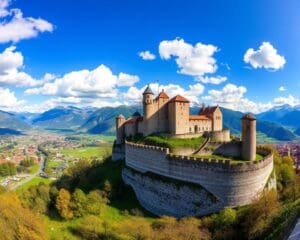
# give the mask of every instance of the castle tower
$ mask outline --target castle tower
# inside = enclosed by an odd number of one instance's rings
[[[151,116],[153,113],[153,95],[154,95],[149,85],[148,85],[144,92],[143,93],[143,106],[144,116],[145,120],[148,120]]]
[[[125,134],[124,130],[125,132],[124,125],[125,121],[125,117],[121,114],[116,117],[116,142],[117,144],[121,144],[124,143]]]
[[[251,161],[256,159],[256,118],[251,114],[246,114],[245,116],[241,118],[242,124],[242,159],[247,160]]]
[[[151,133],[156,131],[156,127],[157,121],[154,120],[153,117],[155,109],[154,108],[154,102],[153,97],[154,95],[149,85],[148,85],[144,92],[143,93],[143,102],[144,120],[143,118],[144,126],[144,135],[147,135]]]

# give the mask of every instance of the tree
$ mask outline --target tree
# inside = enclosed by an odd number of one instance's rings
[[[86,214],[86,210],[87,198],[84,192],[80,189],[77,189],[73,192],[72,197],[72,206],[73,212],[75,217],[80,217],[85,215]]]
[[[277,198],[277,193],[274,191],[270,191],[268,192],[264,192],[262,197],[252,204],[248,209],[245,214],[244,225],[247,235],[247,239],[254,239],[259,237],[270,225],[272,221],[278,214],[280,212],[281,206]]]
[[[283,163],[280,167],[280,172],[279,172],[282,183],[285,187],[294,182],[295,178],[295,174],[294,170],[292,166],[286,163]]]
[[[68,190],[62,188],[61,190],[60,188],[58,195],[56,199],[56,208],[63,219],[72,219],[74,215],[71,209],[71,195]]]
[[[27,240],[42,240],[47,239],[43,223],[43,221],[33,214],[30,210],[23,208],[16,194],[14,193],[7,193],[0,195],[0,232],[1,240],[17,240],[22,239]]]

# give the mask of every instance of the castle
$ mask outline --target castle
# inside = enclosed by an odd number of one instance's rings
[[[246,114],[241,120],[241,140],[231,140],[229,129],[223,129],[223,118],[221,110],[218,106],[201,108],[198,115],[189,115],[189,109],[190,105],[187,99],[179,95],[170,99],[163,90],[155,99],[149,85],[143,93],[143,116],[137,112],[127,119],[120,115],[116,118],[116,140],[113,150],[113,160],[125,159],[125,165],[122,172],[123,181],[132,187],[141,205],[149,211],[157,215],[171,215],[176,217],[195,216],[202,216],[216,212],[226,207],[235,207],[249,204],[262,194],[265,189],[276,188],[276,179],[273,169],[273,156],[270,150],[256,145],[256,119],[252,114]],[[197,148],[191,151],[187,148],[180,153],[171,152],[169,148],[165,148],[130,142],[127,137],[136,135],[141,134],[145,136],[152,134],[159,134],[173,138],[184,138],[201,137],[206,140]],[[217,155],[222,157],[215,158]],[[258,154],[260,158],[256,159]]]
[[[119,115],[116,120],[116,138],[117,144],[124,143],[124,139],[129,136],[133,136],[139,133],[146,136],[155,133],[163,133],[178,137],[186,137],[201,136],[205,133],[212,132],[219,132],[223,141],[230,141],[229,131],[223,131],[222,116],[222,112],[218,106],[212,107],[202,107],[198,115],[189,115],[190,107],[190,101],[179,95],[177,95],[170,99],[168,95],[162,90],[155,99],[150,86],[148,86],[143,93],[143,110],[144,114],[142,117],[139,112],[134,113],[132,117],[126,120],[123,115]]]

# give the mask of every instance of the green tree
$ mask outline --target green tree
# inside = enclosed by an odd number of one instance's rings
[[[68,190],[62,188],[61,190],[60,188],[58,195],[56,199],[56,208],[63,219],[72,219],[74,215],[73,214],[71,207],[71,195]]]
[[[73,192],[72,197],[72,206],[73,212],[75,217],[80,217],[85,215],[86,213],[87,198],[84,192],[80,189],[77,189]]]

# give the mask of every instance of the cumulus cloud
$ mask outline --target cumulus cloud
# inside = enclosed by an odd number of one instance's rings
[[[284,57],[278,54],[276,49],[268,42],[263,42],[257,51],[252,48],[249,48],[244,55],[244,61],[245,63],[249,63],[253,68],[263,68],[273,70],[277,70],[281,68],[285,65],[286,61]]]
[[[24,39],[28,39],[36,37],[39,33],[48,32],[53,32],[53,25],[49,22],[41,18],[23,17],[23,12],[19,9],[8,9],[11,2],[10,0],[0,0],[0,19],[2,20],[0,23],[0,43],[17,42]]]
[[[300,104],[300,100],[291,95],[290,95],[286,97],[278,97],[273,100],[275,106],[279,106],[287,104],[291,106],[295,106]]]
[[[233,84],[228,84],[225,86],[220,90],[211,90],[209,91],[207,96],[203,97],[204,101],[205,100],[211,101],[212,104],[221,106],[227,108],[243,112],[247,112],[252,111],[250,112],[256,113],[264,111],[271,108],[273,104],[269,103],[256,103],[244,97],[244,95],[247,91],[247,89],[243,86],[237,86]]]
[[[209,44],[208,45],[200,43],[196,43],[194,46],[186,42],[182,39],[178,38],[174,40],[165,40],[160,42],[159,47],[159,53],[162,59],[168,60],[172,57],[174,57],[177,64],[179,68],[179,73],[194,76],[202,76],[208,73],[215,73],[217,69],[216,59],[212,56],[219,50],[216,46]]]
[[[175,84],[162,85],[158,85],[158,83],[151,83],[150,86],[155,95],[159,94],[158,93],[158,88],[161,92],[162,88],[169,96],[170,97],[172,97],[179,94],[187,98],[191,101],[192,104],[199,104],[199,96],[203,94],[204,90],[205,89],[203,85],[199,83],[193,85],[189,85],[187,89],[184,88],[179,85]],[[141,88],[138,88],[134,86],[129,88],[128,91],[123,94],[123,98],[125,103],[128,104],[135,103],[140,103],[142,100],[142,94],[145,89],[148,86],[146,85]]]
[[[205,84],[210,83],[210,84],[214,84],[216,85],[226,81],[227,79],[227,77],[223,76],[210,77],[206,76],[201,76],[197,79],[201,82]]]
[[[280,86],[278,90],[281,92],[288,90],[283,86]]]
[[[7,88],[0,88],[0,99],[1,99],[0,103],[0,107],[3,109],[9,109],[17,107],[22,105],[26,102],[17,99],[14,92]]]
[[[143,51],[139,52],[139,56],[144,60],[154,60],[156,57],[154,54],[147,50],[145,51]]]
[[[130,86],[128,87],[132,86],[139,81],[139,77],[136,75],[131,75],[121,72],[120,74],[119,72],[117,84],[119,86]]]
[[[42,87],[26,89],[25,93],[30,95],[35,94],[50,95],[62,97],[74,97],[89,98],[93,97],[104,98],[116,98],[118,94],[117,86],[131,86],[139,80],[138,76],[134,75],[130,75],[125,73],[121,73],[118,75],[114,75],[110,69],[104,65],[100,65],[100,66],[93,70],[85,70],[75,71],[65,74],[63,77],[55,79],[54,81],[45,83]]]
[[[40,84],[41,82],[31,77],[31,76],[24,72],[20,71],[24,66],[23,63],[24,58],[21,52],[17,52],[15,46],[12,46],[7,48],[1,53],[0,54],[0,84],[3,85],[25,86],[34,86]]]

